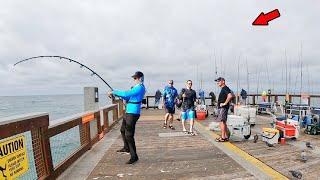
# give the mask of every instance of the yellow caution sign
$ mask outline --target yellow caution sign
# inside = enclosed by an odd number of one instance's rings
[[[8,180],[15,179],[23,174],[28,171],[29,167],[28,166],[27,151],[26,144],[26,140],[24,135],[21,135],[16,137],[0,142],[0,180]]]

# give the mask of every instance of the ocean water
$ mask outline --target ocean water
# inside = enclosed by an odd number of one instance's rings
[[[42,95],[40,96],[12,96],[0,97],[0,118],[16,115],[27,114],[25,113],[41,112],[45,112],[49,113],[50,120],[54,120],[78,113],[83,112],[84,110],[84,95]],[[100,95],[99,102],[99,106],[101,107],[111,103],[110,99],[105,96],[107,95]]]

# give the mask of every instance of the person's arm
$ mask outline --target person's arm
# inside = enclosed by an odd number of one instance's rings
[[[227,93],[227,97],[225,101],[225,102],[220,104],[220,107],[226,106],[232,99],[234,97],[232,91],[227,87],[225,90],[226,95]]]
[[[178,95],[179,96],[177,91],[175,91],[174,98],[174,100],[178,99]]]
[[[118,97],[125,98],[123,99],[128,99],[132,96],[134,96],[140,93],[141,93],[142,89],[143,90],[141,86],[137,86],[128,91],[124,91],[116,90],[112,91],[112,94]]]
[[[178,96],[178,99],[180,100],[184,100],[183,99],[182,95],[184,94],[184,90],[183,88]]]
[[[231,101],[233,97],[232,93],[228,93],[226,101],[220,105],[221,107],[225,106]]]

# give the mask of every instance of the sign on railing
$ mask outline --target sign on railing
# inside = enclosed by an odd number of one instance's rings
[[[14,138],[9,139],[0,143],[0,172],[1,170],[0,176],[0,180],[5,179],[15,179],[28,171],[29,167],[28,166],[27,152],[26,143],[26,139],[24,135],[21,135]]]

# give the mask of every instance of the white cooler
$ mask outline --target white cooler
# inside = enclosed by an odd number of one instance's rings
[[[277,144],[278,142],[279,136],[280,138],[279,131],[279,130],[272,128],[263,128],[262,137],[262,141],[267,142],[269,144],[274,145],[272,144]]]

